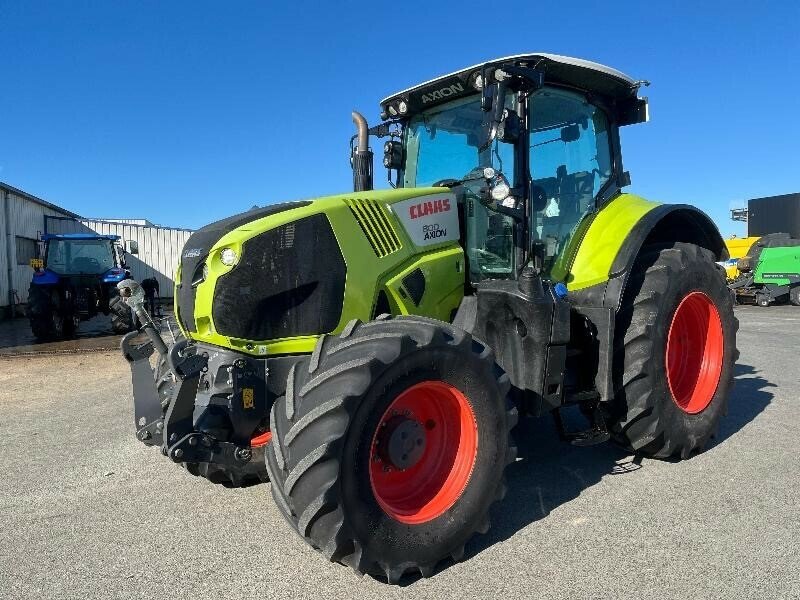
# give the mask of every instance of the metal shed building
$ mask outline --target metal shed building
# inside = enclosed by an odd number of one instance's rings
[[[4,183],[0,182],[0,278],[0,317],[7,315],[9,306],[27,303],[28,289],[33,273],[28,260],[37,256],[37,243],[43,233],[65,233],[94,232],[105,235],[117,235],[123,240],[132,240],[138,244],[139,253],[126,258],[133,277],[140,281],[148,277],[155,277],[159,282],[162,297],[172,297],[174,273],[178,265],[180,253],[192,230],[158,226],[144,219],[86,219],[72,212]]]
[[[32,275],[32,270],[28,263],[30,259],[36,257],[37,243],[42,232],[46,216],[74,219],[79,218],[76,214],[16,188],[0,182],[0,199],[2,206],[0,213],[0,307],[7,307],[12,304],[26,302],[28,288]]]

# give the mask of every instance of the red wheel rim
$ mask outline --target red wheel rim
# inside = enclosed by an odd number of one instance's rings
[[[724,336],[719,312],[711,299],[703,292],[691,292],[681,302],[676,310],[669,329],[666,353],[666,367],[668,383],[673,399],[680,408],[690,414],[700,413],[708,407],[716,391],[722,371],[724,348]]]
[[[375,499],[386,514],[397,521],[408,524],[419,524],[435,519],[452,507],[465,490],[476,461],[478,441],[477,425],[473,410],[465,395],[454,387],[439,381],[425,381],[412,386],[397,396],[382,416],[371,442],[369,473],[371,486]],[[411,464],[400,462],[414,452],[418,453]]]

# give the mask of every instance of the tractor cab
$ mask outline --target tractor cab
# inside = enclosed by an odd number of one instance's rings
[[[95,275],[105,275],[104,280],[112,280],[121,281],[124,276],[125,260],[123,248],[117,243],[119,236],[106,236],[90,234],[48,234],[43,237],[45,247],[44,256],[44,263],[47,269],[61,276],[74,275],[78,276]]]
[[[622,168],[618,127],[647,120],[647,100],[636,96],[641,83],[615,70],[596,63],[549,54],[531,54],[498,59],[450,74],[389,96],[380,103],[385,123],[372,130],[392,136],[384,147],[384,161],[393,187],[443,186],[451,188],[458,198],[464,232],[470,280],[514,278],[535,252],[539,253],[544,275],[560,279],[574,249],[570,244],[582,222],[630,181]]]

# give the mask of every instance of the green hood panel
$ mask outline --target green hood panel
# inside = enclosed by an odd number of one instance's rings
[[[331,227],[346,267],[346,274],[340,319],[333,330],[318,333],[338,332],[352,319],[368,320],[375,317],[376,307],[397,314],[421,314],[448,321],[464,294],[464,255],[458,242],[459,234],[455,200],[449,190],[442,188],[411,188],[355,193],[324,197],[247,222],[237,221],[237,226],[220,237],[207,252],[205,280],[195,286],[192,318],[197,332],[186,332],[191,338],[256,355],[307,352],[312,350],[318,335],[305,335],[266,340],[229,337],[214,323],[213,312],[216,287],[239,263],[227,267],[221,260],[222,250],[231,249],[241,259],[249,241],[278,228],[293,232],[292,223],[324,214]],[[285,268],[280,272],[284,288],[290,276]],[[176,309],[182,316],[190,312],[176,301]],[[304,264],[293,266],[300,281]],[[224,310],[235,310],[236,302],[227,302]],[[291,243],[304,243],[301,238]]]

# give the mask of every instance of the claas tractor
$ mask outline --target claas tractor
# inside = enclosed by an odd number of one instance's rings
[[[41,239],[43,250],[41,257],[32,259],[30,264],[34,271],[30,286],[26,312],[34,335],[39,341],[58,340],[75,335],[81,321],[89,319],[100,313],[111,316],[111,325],[115,333],[122,334],[130,332],[135,326],[133,312],[120,295],[116,284],[131,276],[125,261],[125,252],[118,242],[119,236],[84,233],[69,234],[44,234]]]
[[[470,538],[489,529],[489,508],[505,495],[504,470],[518,454],[511,434],[520,417],[548,416],[572,405],[587,425],[559,429],[567,442],[586,447],[611,440],[639,456],[687,458],[707,444],[724,412],[732,382],[737,326],[723,271],[714,263],[727,259],[724,241],[707,215],[689,205],[655,203],[623,191],[631,183],[622,163],[619,128],[648,120],[647,99],[637,96],[642,83],[597,63],[549,54],[529,54],[488,61],[395,93],[381,102],[381,122],[371,128],[360,113],[352,113],[357,132],[351,141],[353,193],[260,207],[203,227],[190,237],[182,252],[175,293],[175,313],[182,333],[165,342],[147,322],[136,282],[118,284],[145,324],[144,334],[130,333],[121,344],[132,369],[137,437],[192,473],[229,487],[269,480],[274,501],[292,529],[327,559],[394,583],[404,576],[430,576],[443,561],[460,559]],[[383,138],[383,162],[390,180],[386,190],[374,190],[370,137]]]

